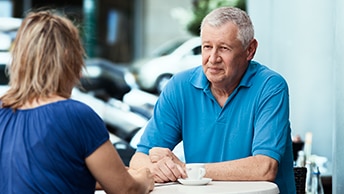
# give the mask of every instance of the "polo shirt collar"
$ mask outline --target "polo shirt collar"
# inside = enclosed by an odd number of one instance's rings
[[[206,77],[203,70],[202,66],[199,66],[194,70],[192,75],[190,79],[192,85],[197,88],[205,90],[205,89],[209,88],[210,83]],[[256,74],[257,70],[258,63],[254,61],[250,61],[250,62],[246,71],[237,88],[242,87],[250,87],[252,84],[254,75]]]

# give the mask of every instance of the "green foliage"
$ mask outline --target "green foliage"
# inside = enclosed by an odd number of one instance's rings
[[[199,36],[200,32],[200,25],[203,18],[211,11],[216,8],[226,6],[230,6],[237,7],[243,10],[246,10],[246,0],[194,0],[193,7],[193,15],[192,19],[187,25],[187,30],[193,35]]]

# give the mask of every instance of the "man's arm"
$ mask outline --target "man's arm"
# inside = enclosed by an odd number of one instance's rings
[[[139,168],[145,167],[150,169],[151,173],[153,173],[155,182],[166,182],[175,181],[179,178],[186,178],[186,174],[184,170],[184,166],[183,163],[169,150],[167,149],[160,153],[161,154],[162,154],[160,158],[155,160],[153,156],[153,162],[150,157],[150,156],[140,152],[136,152],[133,156],[130,162],[130,168],[137,169],[141,169]],[[169,155],[164,154],[164,153],[168,153]],[[164,149],[166,148],[162,148],[160,149]],[[155,156],[157,156],[156,153]]]
[[[211,178],[214,180],[247,180],[245,181],[253,180],[255,181],[259,180],[270,181],[274,181],[278,170],[278,162],[274,159],[270,157],[262,155],[257,155],[240,159],[215,163],[206,163],[206,173],[205,177]],[[158,160],[161,161],[167,158],[172,158],[172,161],[179,164],[180,161],[174,158],[174,154],[168,149],[164,148],[154,148],[150,150],[149,156],[144,154],[147,160],[157,162]],[[142,160],[137,159],[138,162]],[[186,165],[182,165],[183,168]]]
[[[216,163],[207,163],[205,167],[206,167],[206,173],[205,177],[211,178],[214,180],[236,180],[234,181],[242,180],[251,181],[249,180],[256,181],[274,181],[277,174],[278,168],[278,163],[276,160],[264,155],[257,155],[241,159],[229,161],[220,162]]]

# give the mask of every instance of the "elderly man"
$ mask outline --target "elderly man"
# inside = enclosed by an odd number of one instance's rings
[[[253,60],[258,44],[254,36],[253,25],[248,15],[238,8],[222,7],[211,12],[203,20],[201,26],[202,52],[202,66],[197,67],[175,75],[169,82],[160,96],[155,108],[153,116],[149,122],[141,139],[136,152],[131,161],[131,168],[148,167],[154,173],[156,182],[166,182],[187,177],[184,170],[185,166],[171,151],[179,142],[183,141],[186,163],[205,163],[207,177],[217,180],[251,180],[274,181],[278,186],[281,193],[295,193],[291,133],[289,118],[289,100],[287,83],[279,74]]]

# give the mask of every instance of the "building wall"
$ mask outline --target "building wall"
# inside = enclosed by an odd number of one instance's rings
[[[332,153],[333,157],[333,185],[332,189],[334,194],[344,193],[344,162],[344,141],[343,143],[344,135],[344,75],[344,63],[343,65],[344,57],[343,53],[344,37],[344,25],[343,21],[344,15],[344,1],[340,0],[336,0],[333,4],[335,12],[335,36],[335,62],[334,72],[335,80],[335,115],[334,119],[335,125],[333,137],[333,149]]]
[[[290,89],[291,124],[294,135],[300,134],[304,138],[305,133],[309,131],[313,133],[313,141],[312,152],[331,159],[332,139],[332,133],[334,128],[334,124],[333,120],[334,116],[334,70],[334,30],[333,5],[328,3],[328,0],[320,0],[315,2],[312,0],[283,0],[279,1],[269,0],[263,0],[259,1],[249,0],[248,7],[248,11],[252,19],[255,26],[256,34],[259,44],[257,53],[255,59],[280,72],[286,79],[289,85]]]
[[[254,22],[256,34],[259,44],[258,50],[255,59],[280,72],[287,80],[290,90],[291,124],[294,135],[299,134],[304,138],[306,132],[311,131],[313,135],[312,153],[317,155],[324,156],[329,160],[329,169],[333,168],[332,171],[334,180],[333,185],[334,193],[343,193],[344,175],[337,172],[343,172],[344,142],[344,125],[343,120],[344,116],[343,73],[344,75],[342,49],[344,45],[343,33],[344,5],[342,0],[301,0],[262,0],[258,1],[248,0],[248,12]]]

